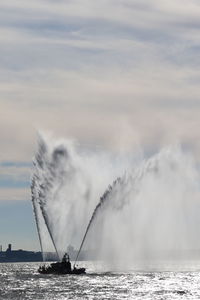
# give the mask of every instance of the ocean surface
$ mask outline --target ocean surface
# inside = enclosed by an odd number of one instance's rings
[[[41,264],[35,263],[11,263],[0,264],[0,299],[9,299],[22,300],[31,299],[38,300],[42,299],[51,300],[56,299],[60,300],[69,299],[151,299],[200,299],[200,262],[191,262],[180,265],[175,264],[171,265],[164,264],[158,268],[154,266],[149,265],[142,270],[116,271],[109,271],[99,263],[91,262],[81,262],[78,267],[85,266],[87,269],[87,275],[53,275],[42,275],[37,272],[38,266]]]

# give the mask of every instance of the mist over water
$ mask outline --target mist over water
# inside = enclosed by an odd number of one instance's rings
[[[179,145],[167,147],[148,159],[136,159],[135,155],[115,154],[98,151],[83,150],[80,146],[71,141],[56,141],[43,136],[39,138],[38,147],[34,162],[33,179],[36,183],[32,189],[33,201],[37,208],[35,212],[43,250],[49,249],[49,233],[46,240],[44,232],[45,223],[61,259],[69,244],[76,248],[80,246],[84,236],[83,249],[93,250],[97,259],[104,259],[113,267],[119,267],[128,268],[135,265],[164,260],[178,261],[196,258],[200,252],[200,190],[199,186],[200,178],[199,167],[192,154],[184,151]]]

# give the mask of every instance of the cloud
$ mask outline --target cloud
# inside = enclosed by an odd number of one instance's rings
[[[21,200],[26,200],[26,201],[30,199],[30,193],[28,188],[0,188],[0,201],[5,201],[18,200],[23,201]]]
[[[110,148],[121,147],[117,141],[118,132],[121,136],[120,140],[128,146],[126,127],[130,135],[130,147],[140,144],[147,149],[180,140],[191,145],[197,155],[199,150],[199,119],[198,114],[200,106],[199,91],[200,74],[199,69],[200,58],[198,54],[200,45],[199,33],[200,7],[198,1],[180,0],[161,1],[155,0],[145,1],[141,0],[75,1],[23,1],[9,0],[0,2],[0,82],[0,131],[1,145],[0,160],[31,161],[35,145],[36,129],[40,128],[54,131],[56,135],[74,137],[83,142],[100,144]]]
[[[31,164],[26,162],[10,161],[4,161],[0,162],[0,201],[23,200],[29,200],[30,198],[30,191],[29,191],[31,172]]]

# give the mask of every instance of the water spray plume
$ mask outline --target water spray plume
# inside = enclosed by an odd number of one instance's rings
[[[93,222],[93,221],[98,213],[99,210],[103,205],[106,200],[107,196],[112,189],[113,187],[109,185],[109,187],[100,199],[100,201],[95,208],[95,209],[89,222],[89,224],[88,224],[83,238],[79,249],[77,253],[77,255],[74,262],[74,266],[75,266],[78,259],[83,246],[89,230]],[[119,179],[121,178],[116,178],[118,179],[114,181],[113,185],[114,185],[121,180]]]
[[[46,146],[42,139],[40,138],[39,137],[38,146],[38,150],[36,154],[35,159],[33,162],[34,166],[34,173],[32,179],[31,187],[32,193],[32,199],[36,222],[38,230],[39,238],[42,252],[43,254],[43,250],[40,231],[39,226],[38,213],[36,208],[38,203],[39,204],[45,223],[51,239],[57,255],[59,258],[58,252],[52,232],[51,228],[50,227],[50,223],[49,218],[45,211],[44,207],[46,203],[46,198],[48,194],[48,191],[51,186],[51,180],[52,176],[49,175],[50,171],[46,177],[46,171],[49,171],[45,157],[47,151]]]
[[[96,151],[92,152],[88,150],[81,149],[80,145],[76,146],[72,141],[56,140],[43,136],[39,136],[38,143],[38,148],[34,160],[33,176],[34,180],[34,190],[38,198],[34,200],[38,205],[48,231],[55,249],[61,259],[68,246],[70,245],[79,246],[84,228],[87,224],[89,218],[97,203],[96,202],[110,182],[125,169],[124,165],[118,158],[119,164],[114,166],[110,155],[104,152]]]
[[[128,244],[127,248],[136,249],[141,245],[140,253],[145,251],[155,253],[159,250],[162,245],[166,245],[165,250],[170,249],[174,251],[176,243],[181,250],[185,247],[197,245],[196,241],[189,242],[188,236],[195,233],[194,224],[199,225],[198,219],[191,221],[192,216],[195,214],[200,204],[196,199],[200,196],[199,183],[200,177],[194,161],[191,156],[185,153],[178,146],[164,149],[153,157],[142,162],[140,166],[133,171],[117,179],[107,190],[101,198],[95,209],[89,222],[82,240],[76,259],[77,260],[90,231],[95,225],[98,218],[101,218],[101,224],[104,224],[103,236],[109,236],[109,241],[102,242],[105,249],[113,244],[114,253],[120,252],[120,247],[116,241],[119,240],[119,236]],[[148,235],[149,245],[143,245],[144,241],[137,237],[144,234],[149,231]],[[162,238],[162,227],[166,232],[166,236],[169,236],[169,242]],[[155,239],[156,243],[150,242],[149,238],[153,232],[156,232]],[[192,190],[191,200],[187,199],[187,190]],[[166,206],[165,212],[159,208],[161,203]],[[112,229],[118,228],[117,235],[115,238]],[[146,225],[147,220],[153,223],[152,228]],[[127,216],[125,226],[122,220],[126,214]],[[160,210],[160,215],[154,215],[154,211]],[[180,226],[175,226],[179,217]],[[174,190],[170,187],[172,181],[174,185]],[[184,230],[185,224],[189,224],[188,228]],[[163,198],[167,198],[165,202],[160,201]],[[144,213],[147,214],[145,220],[143,217]],[[122,216],[118,220],[116,215]],[[130,232],[131,236],[128,236],[126,232]],[[183,205],[187,206],[187,210],[184,209]],[[119,232],[123,232],[122,237]],[[159,199],[161,193],[162,198]],[[140,231],[144,228],[144,232]]]
[[[36,193],[37,193],[36,182],[34,175],[31,181],[31,196],[33,209],[35,218],[37,231],[38,233],[39,241],[41,249],[43,261],[44,261],[44,252],[43,247],[41,234],[40,229],[38,214],[38,203],[37,201],[38,197]]]
[[[115,209],[122,209],[128,200],[128,197],[125,197],[125,195],[121,198],[120,203],[116,203],[116,201],[111,202],[111,197],[114,201],[115,198],[113,194],[116,192],[115,189],[119,189],[119,185],[122,191],[124,187],[128,188],[128,183],[130,184],[131,181],[131,190],[137,192],[136,185],[138,181],[142,180],[143,176],[148,172],[155,172],[157,168],[157,157],[152,159],[148,161],[141,167],[135,172],[135,175],[130,175],[130,173],[128,177],[126,173],[122,178],[118,177],[113,183],[112,186],[110,185],[101,198],[94,211],[88,225],[79,249],[76,257],[74,265],[75,265],[77,261],[85,241],[90,228],[95,220],[95,219],[101,211],[102,209],[106,209],[107,206],[107,210],[110,205]],[[127,188],[126,191],[127,196],[129,192]]]
[[[190,153],[186,153],[180,146],[165,148],[150,158],[135,161],[131,155],[124,155],[123,158],[95,151],[83,151],[79,144],[78,148],[70,141],[57,141],[46,138],[39,138],[38,147],[34,161],[33,179],[31,188],[33,205],[40,242],[42,250],[46,247],[41,234],[41,223],[40,216],[42,216],[49,235],[60,258],[66,250],[69,245],[79,246],[75,262],[77,261],[84,246],[89,250],[94,251],[98,258],[105,258],[111,261],[125,260],[123,255],[125,251],[127,260],[133,262],[137,259],[145,259],[152,256],[156,258],[168,255],[172,258],[177,252],[183,254],[192,249],[200,249],[200,220],[199,216],[200,208],[200,174],[198,166]]]

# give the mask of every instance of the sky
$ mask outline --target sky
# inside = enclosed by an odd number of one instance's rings
[[[30,200],[30,190],[31,162],[36,144],[37,130],[51,131],[55,137],[75,138],[82,144],[98,145],[107,149],[115,150],[140,148],[147,152],[153,152],[166,145],[179,142],[192,150],[196,158],[200,160],[200,84],[200,2],[196,0],[83,0],[0,0],[0,7],[0,190],[0,243],[5,248],[8,242],[12,242],[14,248],[39,249]],[[19,220],[26,220],[27,226],[21,226]]]

